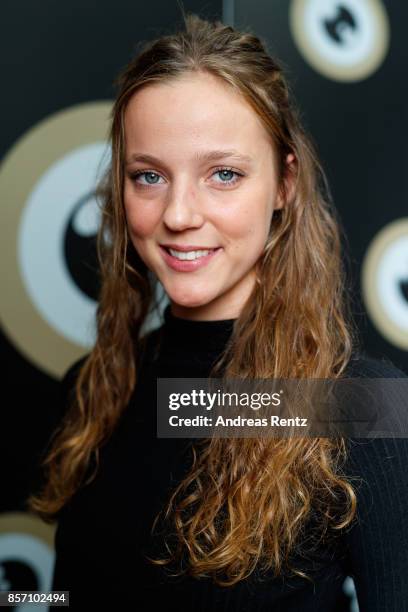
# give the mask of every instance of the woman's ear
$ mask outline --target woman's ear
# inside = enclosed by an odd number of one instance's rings
[[[296,180],[296,159],[294,153],[289,153],[286,157],[285,163],[285,167],[283,177],[283,179],[285,186],[286,197],[284,193],[280,187],[279,191],[276,204],[275,209],[280,209],[289,201],[293,198]]]

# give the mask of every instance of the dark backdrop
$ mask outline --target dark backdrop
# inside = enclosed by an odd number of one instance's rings
[[[282,0],[237,0],[233,2],[184,0],[184,8],[205,17],[221,19],[238,27],[249,27],[266,40],[271,51],[281,59],[303,115],[304,122],[313,137],[321,157],[349,241],[355,317],[367,351],[375,356],[388,357],[403,370],[408,370],[408,332],[402,320],[400,338],[395,341],[382,328],[368,310],[362,292],[362,270],[369,246],[377,235],[392,222],[407,219],[406,143],[407,119],[405,100],[405,70],[407,63],[405,36],[408,8],[405,3],[383,2],[391,31],[384,60],[367,77],[342,80],[331,77],[316,69],[299,49],[290,25],[289,9],[293,3]],[[1,60],[3,77],[1,154],[4,164],[9,163],[15,147],[32,128],[63,110],[89,102],[113,100],[113,78],[130,58],[139,40],[148,40],[182,23],[177,1],[154,0],[147,3],[73,0],[67,4],[50,1],[14,3],[9,0],[2,4]],[[24,508],[24,501],[38,478],[38,459],[59,419],[58,373],[36,356],[35,350],[16,341],[18,329],[14,329],[9,307],[0,312],[3,323],[0,335],[3,364],[3,390],[1,439],[2,493],[0,500],[0,534],[12,530]],[[335,13],[338,8],[331,6],[326,19],[346,22],[336,33],[336,22],[330,31],[340,45],[345,44],[344,28],[358,37],[358,28],[352,18],[353,1],[336,3],[349,11],[340,18]],[[61,371],[72,361],[72,353],[56,331],[51,349]],[[46,588],[47,579],[41,583],[32,571],[30,584],[22,578],[27,568],[23,562],[14,570],[13,588]],[[397,278],[395,291],[402,307],[408,309],[408,256],[405,274]],[[39,149],[35,157],[21,157],[16,173],[16,195],[18,183],[45,152]],[[4,301],[14,295],[13,271],[3,266],[2,281]],[[30,308],[15,293],[15,321],[23,320]],[[14,190],[8,188],[1,191],[3,202],[13,211]],[[40,528],[23,522],[18,527],[32,534]],[[39,345],[47,342],[40,331],[29,340]],[[10,258],[10,246],[3,241],[3,257]],[[0,566],[11,572],[3,558],[0,544]],[[17,236],[11,236],[11,243],[17,252]],[[78,355],[85,352],[85,347],[75,347]],[[8,217],[3,211],[3,232]],[[16,522],[1,523],[2,516]],[[4,178],[0,171],[0,191]],[[50,534],[41,535],[46,542]]]

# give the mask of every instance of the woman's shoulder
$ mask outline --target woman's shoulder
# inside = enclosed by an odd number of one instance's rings
[[[380,490],[382,485],[389,484],[392,480],[396,485],[404,482],[407,487],[408,443],[408,437],[403,434],[407,430],[408,416],[407,393],[408,387],[407,374],[393,363],[388,357],[377,358],[364,352],[360,352],[353,355],[348,364],[345,376],[352,378],[377,379],[373,386],[377,394],[376,401],[381,402],[382,417],[385,418],[384,423],[396,425],[396,435],[372,435],[371,437],[347,439],[348,453],[348,466],[353,473],[360,475],[375,486],[376,490]],[[402,379],[401,381],[385,380],[386,379]],[[390,414],[389,421],[386,414]],[[382,383],[379,379],[385,379]]]
[[[360,351],[353,354],[347,366],[346,373],[346,377],[377,378],[408,378],[408,374],[395,365],[388,357],[382,356],[379,358],[373,356],[364,351]]]
[[[62,405],[66,406],[67,402],[74,390],[77,377],[82,367],[91,354],[90,351],[73,362],[68,366],[60,380],[60,396],[62,401]],[[161,326],[147,331],[141,337],[135,347],[137,349],[135,352],[137,361],[142,360],[144,363],[153,359],[159,345],[161,330]]]
[[[381,437],[386,438],[385,432],[390,431],[389,438],[404,437],[404,431],[408,435],[408,376],[406,372],[396,365],[387,356],[375,357],[365,352],[354,353],[344,373],[344,378],[355,378],[362,379],[354,391],[361,394],[363,408],[371,407],[377,421],[375,431],[383,427],[384,432]]]

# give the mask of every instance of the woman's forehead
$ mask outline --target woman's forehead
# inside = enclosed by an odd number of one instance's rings
[[[190,149],[197,162],[201,156],[216,150],[235,150],[250,159],[260,154],[259,148],[270,148],[270,137],[257,114],[248,103],[235,93],[222,87],[209,86],[208,80],[202,77],[180,80],[168,87],[167,83],[150,85],[135,93],[130,100],[125,112],[125,133],[127,147],[131,147],[133,151],[127,151],[128,156],[136,152],[147,152],[154,148],[166,149],[169,154],[174,148]]]

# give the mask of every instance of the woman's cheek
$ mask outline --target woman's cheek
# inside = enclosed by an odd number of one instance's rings
[[[138,236],[147,236],[153,233],[160,220],[160,214],[151,207],[143,206],[143,203],[125,200],[125,212],[128,224],[129,227],[132,233]]]

